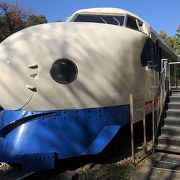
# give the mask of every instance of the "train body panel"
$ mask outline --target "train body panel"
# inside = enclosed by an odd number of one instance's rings
[[[89,154],[96,154],[102,151],[104,148],[112,139],[116,134],[119,129],[129,121],[129,106],[112,106],[114,107],[99,108],[95,108],[79,110],[52,111],[44,112],[11,111],[4,111],[1,115],[2,120],[0,126],[0,136],[1,134],[0,143],[1,147],[3,147],[0,151],[0,159],[9,163],[15,163],[24,164],[25,159],[33,158],[30,166],[24,170],[29,171],[33,168],[35,168],[34,163],[37,163],[36,160],[47,161],[49,154],[57,154],[49,162],[51,165],[54,160],[67,158]],[[45,168],[43,165],[41,168]]]
[[[150,27],[146,22],[133,14],[123,10],[103,8],[94,9],[79,11],[72,15],[67,22],[44,24],[28,28],[16,33],[9,37],[0,44],[0,76],[2,77],[0,85],[0,105],[4,108],[0,113],[0,160],[9,163],[21,163],[26,171],[31,171],[54,168],[55,160],[90,154],[96,154],[102,151],[124,125],[130,122],[129,101],[129,94],[143,93],[146,113],[151,113],[151,103],[158,85],[162,58],[170,58],[170,61],[177,61],[176,56]]]
[[[12,60],[5,66],[10,66],[9,68],[12,74],[20,74],[19,81],[22,83],[8,83],[15,80],[9,74],[9,79],[5,79],[1,88],[1,93],[0,102],[5,102],[2,106],[7,109],[18,109],[23,108],[29,110],[46,110],[84,108],[108,106],[124,104],[128,104],[127,98],[134,89],[145,87],[144,79],[136,81],[144,73],[144,69],[141,65],[139,58],[142,52],[142,48],[147,38],[146,36],[139,32],[127,28],[108,25],[95,24],[61,23],[54,23],[30,28],[14,35],[15,37],[8,39],[4,42],[4,49],[1,53],[10,53],[6,50],[6,46],[14,51],[19,58],[18,62]],[[55,82],[50,75],[50,69],[54,61],[65,58],[71,60],[77,65],[78,71],[77,79],[73,83],[66,85]],[[7,89],[22,92],[15,96],[6,91]],[[29,66],[38,65],[38,69],[30,69]],[[26,96],[28,102],[25,108],[24,104],[24,100]],[[30,88],[36,88],[38,92],[33,92]],[[5,61],[0,61],[2,68]],[[30,94],[30,97],[23,93],[22,91]],[[25,49],[22,54],[22,45]],[[8,96],[8,101],[3,100]],[[18,41],[19,38],[24,40]],[[122,91],[125,87],[126,91]],[[130,69],[127,72],[126,68]],[[20,76],[24,74],[27,76]],[[138,78],[138,72],[140,75]]]

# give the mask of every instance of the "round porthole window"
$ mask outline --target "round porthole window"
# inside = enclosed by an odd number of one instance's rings
[[[58,59],[60,60],[56,60],[53,64],[50,70],[51,77],[57,82],[63,84],[67,84],[71,83],[77,78],[78,70],[76,65],[71,60],[65,59]]]

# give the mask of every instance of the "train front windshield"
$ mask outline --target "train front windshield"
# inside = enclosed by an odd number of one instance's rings
[[[88,22],[101,23],[110,24],[114,25],[123,26],[124,22],[125,16],[114,16],[110,15],[112,16],[108,15],[85,15],[85,14],[83,15],[81,14],[77,16],[73,21],[74,22]]]

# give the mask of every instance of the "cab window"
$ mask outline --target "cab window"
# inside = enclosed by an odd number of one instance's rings
[[[140,31],[146,34],[143,27],[143,22],[139,20],[137,20],[137,23],[139,30]]]
[[[78,15],[74,21],[75,22],[91,22],[100,23],[104,23],[103,19],[101,19],[101,17],[89,15],[79,15],[79,17]]]
[[[126,24],[127,27],[132,29],[137,30],[139,31],[138,26],[136,22],[136,19],[130,16],[128,16],[127,19],[127,26]]]

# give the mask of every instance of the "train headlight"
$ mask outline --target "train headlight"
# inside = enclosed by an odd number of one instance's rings
[[[58,83],[63,84],[68,84],[73,82],[77,77],[78,73],[78,69],[74,62],[70,61],[72,60],[64,59],[60,59],[58,60],[57,60],[53,63],[51,68],[50,71],[51,76],[53,79],[54,80]]]

